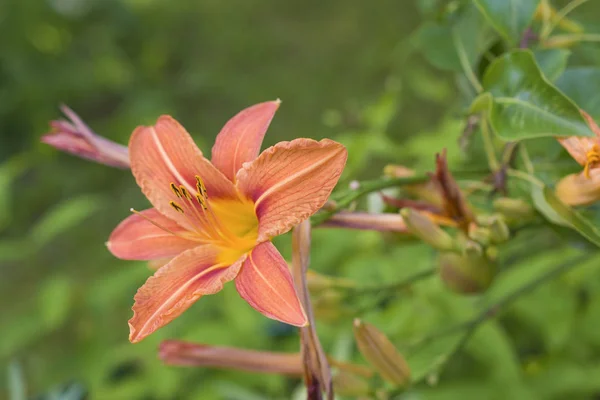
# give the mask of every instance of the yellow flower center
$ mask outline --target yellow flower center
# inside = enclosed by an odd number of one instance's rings
[[[590,177],[590,169],[595,167],[600,161],[600,148],[596,145],[594,145],[591,150],[589,150],[586,154],[586,162],[584,168],[584,176],[589,179]]]
[[[232,199],[209,199],[208,193],[201,178],[196,175],[196,190],[193,194],[183,185],[178,186],[173,183],[169,186],[179,201],[171,201],[170,204],[173,209],[187,217],[189,224],[195,228],[191,233],[191,239],[213,244],[221,249],[217,262],[228,265],[233,263],[255,246],[258,235],[258,221],[252,201],[244,198]]]

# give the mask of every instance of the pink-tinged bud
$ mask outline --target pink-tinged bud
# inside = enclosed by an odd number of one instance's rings
[[[301,376],[303,372],[301,355],[297,353],[283,353],[267,352],[227,347],[212,346],[175,340],[162,341],[159,350],[159,356],[162,361],[170,365],[201,367],[208,367],[241,370],[251,372],[281,374],[295,376]]]
[[[492,284],[496,271],[496,263],[489,258],[487,253],[480,251],[481,247],[473,246],[467,249],[463,255],[450,252],[441,253],[439,259],[439,267],[440,277],[446,286],[451,290],[460,294],[475,294],[484,292]]]
[[[395,385],[402,386],[408,384],[411,378],[410,368],[404,358],[384,333],[379,330],[373,325],[365,323],[358,319],[354,320],[354,333],[358,348],[364,357],[384,379]]]
[[[393,232],[408,233],[406,225],[402,216],[394,213],[380,213],[354,212],[339,212],[331,217],[319,226],[324,227],[366,230],[372,230],[388,232]]]
[[[129,156],[127,147],[103,138],[92,131],[79,117],[76,113],[66,106],[61,106],[61,110],[70,121],[60,120],[49,122],[52,130],[41,138],[42,142],[50,145],[62,151],[90,160],[103,164],[124,169],[130,168]]]

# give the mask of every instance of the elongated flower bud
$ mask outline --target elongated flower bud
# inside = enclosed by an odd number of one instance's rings
[[[379,330],[371,324],[363,323],[360,319],[355,319],[354,324],[354,333],[357,345],[361,353],[365,358],[383,378],[393,384],[401,386],[409,383],[411,378],[410,368],[404,358],[386,336]]]
[[[409,231],[423,241],[440,250],[450,251],[455,249],[455,242],[453,238],[436,224],[429,218],[418,211],[408,208],[404,208],[400,212]]]
[[[58,149],[65,152],[106,165],[125,169],[130,168],[129,156],[127,147],[111,141],[100,136],[93,132],[79,117],[76,113],[66,106],[62,106],[61,110],[68,117],[70,121],[60,120],[50,122],[52,130],[41,138],[41,141]]]

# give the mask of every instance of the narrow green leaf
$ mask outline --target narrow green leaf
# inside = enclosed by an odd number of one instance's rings
[[[517,140],[538,137],[562,135],[593,136],[575,104],[551,84],[543,75],[530,50],[521,50],[507,53],[493,61],[488,68],[483,79],[483,88],[494,96],[490,112],[490,120],[494,129],[499,136],[507,140]]]
[[[579,67],[577,68],[570,68],[565,71],[555,83],[558,88],[565,94],[571,98],[577,105],[589,114],[596,119],[600,119],[600,68],[590,67]]]
[[[532,20],[534,14],[540,0],[474,0],[474,2],[493,28],[513,46],[517,45],[520,41],[525,30]]]

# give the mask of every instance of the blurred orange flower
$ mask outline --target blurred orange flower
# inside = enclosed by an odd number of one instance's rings
[[[143,192],[154,207],[134,214],[126,219],[113,231],[107,244],[110,251],[119,258],[141,260],[173,259],[157,270],[137,292],[130,325],[130,341],[137,342],[177,317],[203,295],[213,294],[221,290],[224,283],[235,279],[236,287],[242,298],[265,316],[296,326],[305,326],[307,317],[298,299],[287,264],[271,241],[273,237],[284,233],[313,214],[323,206],[340,177],[347,158],[347,151],[342,144],[326,139],[319,142],[304,138],[276,144],[259,154],[263,138],[280,102],[272,101],[258,104],[241,111],[227,123],[216,138],[211,161],[205,158],[184,128],[170,116],[161,116],[154,126],[137,128],[130,139],[129,150],[132,172]]]
[[[556,195],[565,203],[571,205],[582,205],[591,203],[600,199],[600,129],[591,116],[582,110],[581,113],[596,136],[595,138],[571,136],[557,139],[560,143],[578,163],[584,167],[583,172],[576,174],[570,174],[559,181],[556,188]]]

